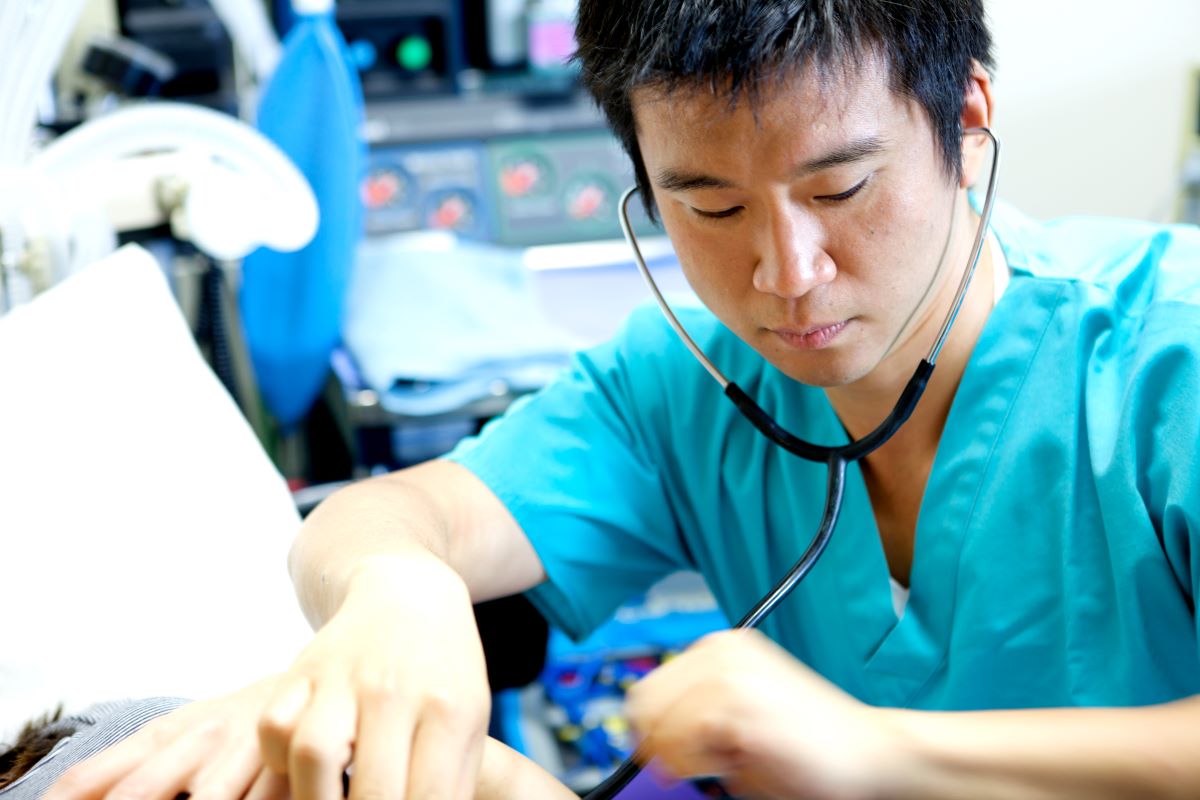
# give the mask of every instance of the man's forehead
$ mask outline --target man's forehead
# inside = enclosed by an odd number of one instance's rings
[[[851,73],[804,73],[780,80],[757,93],[740,95],[702,85],[644,86],[632,102],[642,165],[655,186],[672,191],[736,187],[752,180],[751,175],[772,175],[791,180],[887,154],[911,140],[921,119],[915,99],[896,95],[883,73],[862,68]]]
[[[760,111],[785,95],[789,104],[806,110],[809,116],[838,118],[845,114],[855,105],[889,96],[895,97],[890,85],[888,69],[879,57],[871,56],[856,62],[843,65],[808,66],[788,71],[770,72],[754,81],[735,87],[731,80],[677,80],[652,82],[634,88],[629,96],[635,124],[640,131],[643,125],[661,123],[704,128],[728,115],[747,110],[756,117]]]

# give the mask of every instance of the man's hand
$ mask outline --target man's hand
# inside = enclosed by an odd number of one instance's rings
[[[278,690],[278,678],[271,678],[224,697],[190,704],[150,722],[132,736],[70,769],[46,796],[46,800],[94,800],[117,797],[150,800],[173,800],[181,793],[190,794],[192,800],[290,800],[288,778],[263,766],[253,728],[268,697]],[[489,739],[485,744],[478,780],[471,794],[474,800],[576,800],[577,796],[543,769],[499,742]],[[399,797],[401,789],[393,786],[383,797]]]
[[[466,800],[473,795],[491,706],[486,670],[468,592],[460,577],[436,557],[422,558],[381,557],[368,562],[356,573],[344,602],[283,677],[260,719],[259,732],[264,760],[272,771],[289,777],[295,800],[335,800],[342,797],[342,773],[353,760],[350,800],[387,798],[419,800],[429,797]]]
[[[634,686],[627,697],[627,712],[642,741],[641,751],[678,777],[719,776],[733,794],[770,798],[873,798],[900,755],[900,735],[879,711],[862,704],[824,680],[758,632],[738,630],[708,636]]]
[[[255,724],[275,686],[276,678],[269,678],[232,694],[183,706],[168,715],[149,721],[137,733],[68,770],[47,794],[44,800],[98,800],[102,798],[138,798],[142,800],[170,800],[185,792],[195,800],[286,800],[288,780],[264,768],[255,736]]]

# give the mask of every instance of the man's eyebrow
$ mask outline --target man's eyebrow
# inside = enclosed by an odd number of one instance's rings
[[[799,165],[793,171],[793,177],[801,177],[833,167],[858,162],[879,154],[885,149],[886,142],[878,137],[872,136],[850,142],[822,156]]]
[[[817,158],[798,165],[792,172],[792,177],[801,177],[837,166],[858,162],[878,154],[884,150],[886,145],[885,141],[877,137],[871,136],[841,146]],[[673,192],[683,192],[706,189],[719,189],[738,188],[734,183],[722,178],[702,173],[695,173],[668,167],[661,170],[655,175],[654,181],[661,190]]]
[[[703,189],[717,189],[736,188],[734,184],[724,179],[709,175],[698,173],[692,173],[667,167],[658,172],[655,177],[655,183],[663,190],[673,192],[684,192]]]

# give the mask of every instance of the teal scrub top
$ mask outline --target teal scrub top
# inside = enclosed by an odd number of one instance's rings
[[[907,609],[898,620],[892,607],[888,569],[860,469],[850,468],[842,517],[823,560],[761,627],[768,636],[852,695],[872,704],[940,710],[1148,704],[1200,693],[1200,660],[1195,603],[1200,575],[1200,230],[1092,218],[1037,223],[999,204],[992,225],[1014,276],[980,336],[954,399],[919,512]],[[543,391],[520,402],[449,456],[477,474],[509,508],[540,556],[548,579],[529,594],[550,621],[576,638],[587,634],[626,600],[669,572],[690,567],[702,573],[729,619],[739,619],[795,562],[817,529],[824,499],[825,467],[793,457],[755,431],[679,341],[655,308],[636,311],[613,341],[578,355],[571,370]],[[701,308],[680,318],[709,357],[784,427],[817,443],[845,443],[846,435],[822,390],[787,379]]]

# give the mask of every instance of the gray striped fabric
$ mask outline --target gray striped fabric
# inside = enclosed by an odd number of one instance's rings
[[[8,787],[0,790],[0,800],[38,800],[68,768],[129,736],[146,723],[175,709],[189,701],[177,698],[155,698],[143,700],[102,703],[93,706],[81,713],[52,724],[49,728],[70,724],[79,731],[58,742],[47,756],[37,763],[30,771]]]

